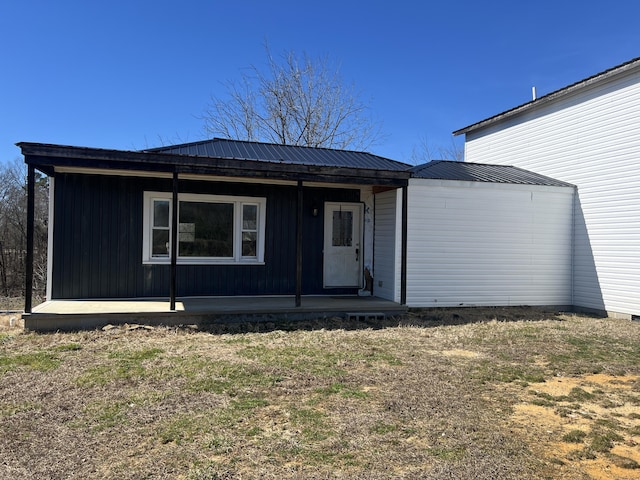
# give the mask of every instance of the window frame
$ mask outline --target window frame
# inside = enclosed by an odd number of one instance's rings
[[[183,256],[177,255],[176,264],[211,265],[264,264],[266,212],[266,198],[258,197],[180,193],[178,197],[178,230],[180,225],[180,202],[218,203],[233,204],[233,255],[229,257],[203,257]],[[143,239],[142,264],[171,264],[171,233],[173,209],[172,205],[173,201],[171,192],[161,192],[145,191],[143,205]],[[156,200],[169,201],[169,255],[157,256],[152,256],[152,244],[154,225],[154,204]],[[256,256],[242,256],[242,251],[243,225],[243,205],[257,205],[256,232]]]

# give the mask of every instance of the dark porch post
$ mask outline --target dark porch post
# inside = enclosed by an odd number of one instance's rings
[[[27,186],[27,220],[26,245],[25,274],[25,313],[31,313],[32,307],[33,268],[34,250],[34,225],[35,221],[34,217],[35,203],[35,171],[33,165],[28,165]]]
[[[170,242],[171,246],[170,259],[171,257],[170,276],[170,310],[175,310],[176,304],[176,285],[177,255],[178,223],[178,174],[175,170],[173,173],[172,190],[172,204],[171,237]]]
[[[408,187],[403,185],[402,190],[402,234],[401,257],[401,304],[406,305],[407,287],[407,241],[408,219]]]
[[[302,232],[303,210],[303,185],[301,180],[298,180],[297,188],[297,211],[296,234],[296,287],[295,306],[300,308],[301,304],[302,278]]]

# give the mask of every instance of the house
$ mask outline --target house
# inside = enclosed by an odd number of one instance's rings
[[[170,299],[154,310],[144,310],[165,322],[180,309],[201,311],[212,306],[236,313],[273,309],[277,298],[279,312],[314,311],[402,310],[407,307],[498,305],[571,305],[571,233],[574,186],[515,167],[442,161],[415,167],[367,153],[216,139],[139,151],[126,151],[20,142],[32,185],[35,168],[50,176],[50,210],[47,303],[32,311],[28,283],[25,322],[28,328],[47,329],[74,326],[84,315],[93,319],[121,305],[114,300]],[[97,312],[86,312],[90,301],[98,301]],[[68,317],[55,309],[66,302]],[[206,299],[210,303],[196,305],[195,299]],[[368,304],[355,299],[371,298]],[[337,303],[352,298],[351,304]]]
[[[303,295],[356,295],[363,288],[365,267],[373,272],[373,210],[377,191],[406,188],[410,174],[408,165],[367,153],[216,139],[135,152],[31,143],[18,143],[29,167],[30,185],[36,168],[49,176],[51,193],[47,300],[169,298],[173,311],[178,297],[230,297],[291,296],[291,306],[301,306]],[[30,287],[27,283],[27,315],[31,313]]]
[[[465,135],[465,161],[518,166],[577,186],[577,194],[574,207],[571,304],[582,310],[636,319],[640,318],[640,58],[636,58],[546,95],[456,131],[453,135]]]

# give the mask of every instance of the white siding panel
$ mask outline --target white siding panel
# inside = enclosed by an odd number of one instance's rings
[[[400,231],[398,227],[398,196],[396,190],[386,192],[375,195],[375,227],[374,250],[374,295],[388,300],[399,302],[400,294],[399,295],[400,253],[399,245],[400,239]]]
[[[636,70],[581,90],[563,99],[478,131],[467,134],[464,160],[472,162],[514,165],[577,185],[574,288],[574,303],[579,306],[640,316],[640,71]]]
[[[412,179],[409,188],[408,233],[407,304],[411,307],[474,305],[494,306],[513,305],[571,305],[571,266],[573,187],[545,187]]]

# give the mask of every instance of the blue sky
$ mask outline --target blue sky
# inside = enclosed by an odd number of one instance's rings
[[[107,2],[80,0],[4,0],[0,8],[0,163],[21,156],[15,142],[25,141],[121,149],[135,149],[205,139],[201,116],[212,95],[225,96],[224,81],[238,79],[243,68],[265,65],[265,40],[274,56],[290,51],[315,57],[327,57],[339,65],[344,84],[353,84],[375,119],[381,122],[385,138],[371,152],[409,163],[412,151],[426,138],[432,152],[453,145],[451,132],[530,100],[533,85],[540,96],[640,55],[640,1],[481,1],[434,2],[427,0],[366,1],[196,0],[111,0]]]

